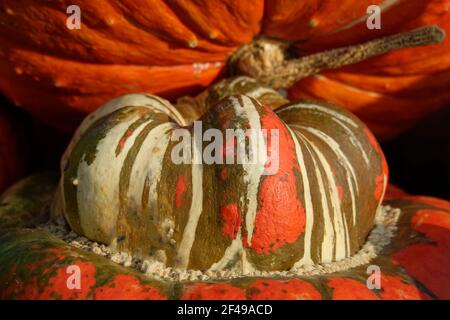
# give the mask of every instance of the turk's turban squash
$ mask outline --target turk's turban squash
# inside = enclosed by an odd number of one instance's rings
[[[436,24],[445,30],[450,31],[450,0],[347,0],[221,1],[217,0],[199,1],[99,0],[94,2],[85,0],[72,1],[6,0],[0,4],[2,12],[0,23],[0,90],[15,103],[22,106],[41,119],[58,127],[73,128],[83,116],[113,97],[130,92],[149,92],[173,99],[200,87],[206,86],[223,74],[227,60],[238,49],[260,36],[284,40],[298,57],[338,47],[351,45],[427,25]],[[289,91],[292,97],[320,98],[348,107],[364,120],[379,137],[389,137],[406,129],[415,121],[450,101],[450,94],[447,89],[450,83],[450,42],[448,38],[443,44],[396,51],[343,69],[325,72],[299,81]],[[82,12],[82,30],[71,30],[65,27],[67,6],[77,4]],[[382,9],[382,29],[369,30],[366,26],[367,7],[376,4]]]
[[[447,201],[405,195],[401,190],[387,191],[388,202],[382,203],[387,184],[387,167],[378,144],[366,127],[346,110],[316,102],[289,102],[275,91],[261,86],[252,79],[242,77],[223,81],[194,99],[185,99],[175,106],[160,98],[147,94],[126,95],[108,103],[86,118],[76,133],[62,160],[62,176],[57,187],[54,177],[43,175],[29,178],[8,191],[0,200],[0,297],[12,299],[352,299],[416,299],[449,298],[448,282],[450,266],[448,248],[450,205]],[[192,121],[200,119],[205,128],[279,130],[279,169],[274,175],[260,176],[264,163],[248,164],[173,164],[169,156],[174,143],[169,137],[178,129],[194,130]],[[83,236],[144,260],[151,272],[144,275],[133,269],[130,261],[122,266],[106,258],[64,242]],[[34,227],[49,218],[49,199],[57,189],[50,220],[69,225],[72,232],[65,236],[55,231],[56,226]],[[379,267],[379,287],[369,289],[366,283],[370,265]],[[80,286],[75,288],[68,286],[68,267],[80,269]],[[266,144],[273,144],[272,138],[263,137]]]
[[[140,256],[159,255],[167,266],[194,270],[223,269],[239,262],[242,269],[283,270],[299,265],[342,260],[358,251],[372,228],[375,215],[380,206],[387,183],[387,168],[382,152],[369,130],[355,117],[345,110],[315,102],[289,103],[275,91],[260,86],[251,78],[241,77],[223,81],[198,98],[199,102],[188,109],[183,103],[178,110],[208,110],[198,119],[202,129],[191,123],[195,118],[181,115],[169,102],[152,95],[135,94],[117,98],[88,116],[72,141],[61,164],[63,172],[59,203],[63,215],[75,232],[88,238]],[[187,149],[206,158],[211,140],[222,139],[219,149],[213,152],[228,157],[234,148],[231,161],[199,164],[190,162],[176,163],[173,156],[179,152],[180,140],[177,136],[183,126],[194,140]],[[266,159],[240,164],[237,153],[242,146],[254,153],[266,155]],[[208,130],[215,128],[220,135],[206,138]],[[228,134],[242,129],[242,138]],[[261,137],[260,141],[251,138],[251,134]],[[273,170],[264,175],[265,169]]]

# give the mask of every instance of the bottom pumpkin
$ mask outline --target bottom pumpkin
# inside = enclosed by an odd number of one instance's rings
[[[133,269],[121,266],[101,256],[71,246],[48,232],[33,227],[36,223],[45,220],[48,210],[43,210],[48,204],[48,193],[54,190],[49,186],[57,180],[45,175],[38,175],[21,182],[0,199],[0,289],[0,299],[188,299],[232,299],[236,300],[251,299],[293,299],[308,300],[331,299],[385,299],[389,300],[432,299],[450,299],[450,202],[433,198],[409,196],[398,190],[389,194],[385,204],[402,210],[392,239],[370,263],[340,272],[307,276],[285,277],[244,277],[222,281],[172,281],[152,279]],[[379,288],[368,289],[369,266],[379,266]],[[79,280],[73,277],[79,271]]]

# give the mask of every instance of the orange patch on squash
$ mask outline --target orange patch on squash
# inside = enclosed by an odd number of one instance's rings
[[[341,277],[334,277],[328,280],[328,286],[333,289],[333,300],[377,300],[381,299],[386,300],[417,300],[428,299],[429,297],[422,293],[413,285],[407,283],[397,277],[380,273],[381,287],[378,291],[378,295],[372,290],[368,288],[365,282],[361,282],[353,279]]]
[[[255,300],[321,300],[322,298],[321,293],[311,284],[305,281],[299,279],[285,280],[263,279],[258,279],[249,287],[250,299]]]
[[[411,245],[394,254],[392,258],[393,262],[400,265],[406,269],[407,273],[419,281],[435,294],[439,299],[450,299],[450,291],[449,287],[450,281],[450,214],[443,211],[428,209],[420,210],[412,217],[411,222],[414,229],[424,234],[435,243],[420,243]]]
[[[176,208],[180,208],[181,207],[184,195],[187,190],[187,175],[185,172],[184,174],[180,175],[178,179],[176,184],[175,203]]]
[[[242,221],[237,204],[234,203],[220,208],[220,213],[222,217],[224,224],[222,230],[222,234],[231,238],[231,239],[235,239],[242,223]]]
[[[69,288],[68,283],[68,279],[73,275],[67,273],[68,264],[55,269],[51,267],[45,269],[25,283],[14,283],[14,285],[5,291],[14,292],[15,298],[21,300],[56,300],[54,299],[70,300],[87,299],[90,291],[96,282],[95,276],[96,268],[94,264],[90,262],[80,261],[76,261],[72,263],[80,268],[80,285],[79,289],[75,288]],[[48,276],[49,277],[48,282],[44,284],[43,279]],[[32,271],[30,268],[30,274]]]
[[[115,276],[111,282],[107,284],[96,289],[94,294],[96,300],[166,300],[167,298],[157,289],[152,286],[141,283],[139,279],[134,276],[130,275],[124,275],[120,274]]]
[[[342,202],[343,196],[343,187],[340,185],[338,185],[337,188],[338,196],[340,201]]]
[[[427,300],[430,298],[423,293],[422,294],[415,285],[406,283],[401,279],[397,277],[383,274],[381,276],[381,287],[380,296],[385,300]]]
[[[364,131],[367,137],[369,142],[381,158],[382,162],[382,169],[381,167],[382,172],[376,177],[375,182],[376,187],[374,193],[375,198],[378,202],[383,195],[387,186],[387,182],[389,174],[389,170],[387,162],[383,152],[379,144],[374,136],[368,128],[364,128]],[[386,176],[386,181],[384,180]]]
[[[333,289],[333,293],[332,298],[334,300],[379,300],[379,297],[372,291],[367,287],[365,283],[353,279],[341,277],[333,277],[328,280],[328,286]]]
[[[246,300],[245,290],[226,283],[198,283],[184,286],[184,291],[180,299],[183,300]]]
[[[300,170],[296,156],[294,143],[291,136],[285,126],[280,120],[267,106],[263,106],[266,112],[261,118],[261,128],[270,130],[277,129],[279,134],[279,166],[277,174],[265,176],[260,184],[258,193],[259,205],[256,215],[254,231],[251,240],[250,246],[255,252],[267,254],[286,244],[294,243],[304,231],[306,222],[305,211],[298,197],[297,183],[298,183],[295,171],[300,172]],[[266,145],[270,151],[272,142],[270,138]]]
[[[221,180],[225,180],[228,176],[228,172],[226,168],[222,168],[220,171],[219,176]]]

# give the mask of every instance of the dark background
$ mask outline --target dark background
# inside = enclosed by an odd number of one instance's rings
[[[429,195],[450,200],[450,106],[421,121],[412,129],[393,140],[382,144],[390,169],[390,182],[396,185],[411,194]],[[25,112],[9,103],[4,97],[0,96],[0,106],[8,109],[24,121],[24,127],[20,129],[26,131],[20,134],[26,137],[28,152],[30,159],[27,159],[28,167],[27,174],[47,170],[59,170],[59,159],[72,135],[60,132],[33,119]]]
[[[390,182],[400,187],[412,194],[419,194],[430,195],[442,198],[450,199],[450,106],[421,121],[413,128],[404,134],[389,142],[382,144],[383,149],[388,160],[390,171]]]

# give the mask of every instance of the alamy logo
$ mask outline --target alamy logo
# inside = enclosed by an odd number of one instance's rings
[[[72,30],[76,29],[77,30],[81,29],[81,10],[79,6],[75,5],[71,5],[67,7],[66,13],[71,15],[67,18],[66,23],[66,25],[68,29]]]
[[[369,274],[369,276],[367,279],[366,284],[368,289],[372,290],[377,289],[377,290],[381,289],[381,270],[379,266],[375,265],[369,265],[367,269],[367,274]]]
[[[367,9],[367,13],[369,16],[367,19],[366,24],[368,29],[371,30],[377,29],[381,29],[381,8],[377,5],[369,5]]]
[[[66,281],[66,285],[69,290],[77,290],[81,289],[81,271],[79,266],[75,265],[71,265],[67,267],[66,272],[69,276]]]
[[[261,175],[273,175],[277,173],[279,168],[279,129],[262,129],[258,130],[254,129],[226,129],[224,135],[221,130],[212,128],[208,129],[203,132],[201,121],[194,121],[194,131],[193,136],[189,130],[182,128],[176,129],[171,136],[171,141],[179,141],[172,150],[171,155],[172,161],[176,164],[231,164],[254,165],[261,167]],[[204,147],[204,142],[208,143]]]

